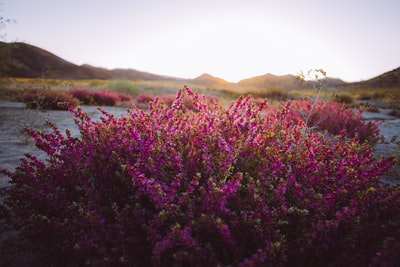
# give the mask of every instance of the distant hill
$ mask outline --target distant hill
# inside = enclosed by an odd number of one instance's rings
[[[294,90],[302,88],[310,88],[314,82],[309,81],[307,82],[300,81],[296,76],[290,74],[286,75],[279,76],[268,73],[267,74],[246,79],[239,81],[238,84],[243,87],[258,89],[282,89],[287,91]],[[325,85],[329,87],[334,86],[346,83],[340,79],[331,78],[327,77],[325,80]]]
[[[400,88],[400,67],[390,71],[389,71],[373,78],[365,81],[350,83],[341,86],[341,87],[352,88],[363,88],[367,89],[380,88]]]
[[[290,90],[298,88],[301,86],[301,82],[293,75],[288,75],[278,76],[268,73],[267,74],[250,78],[245,79],[238,82],[239,85],[243,87],[262,89],[266,88],[273,89],[281,89]]]
[[[194,83],[198,83],[204,85],[214,85],[218,84],[222,85],[229,84],[229,82],[223,79],[215,77],[209,74],[205,73],[191,80]]]
[[[25,43],[8,43],[0,42],[0,61],[3,62],[0,66],[0,70],[2,74],[10,77],[31,78],[37,78],[41,77],[61,79],[120,79],[143,80],[168,80],[172,78],[139,71],[132,69],[115,69],[111,70],[95,67],[88,65],[77,65],[67,61],[41,48]]]
[[[47,51],[37,47],[22,43],[2,43],[0,45],[0,50],[2,51],[0,60],[3,62],[7,62],[7,64],[2,65],[2,73],[8,76],[15,77],[25,77],[30,78],[41,77],[48,74],[50,77],[69,76],[67,78],[84,78],[92,75],[88,69],[79,69],[79,67]]]

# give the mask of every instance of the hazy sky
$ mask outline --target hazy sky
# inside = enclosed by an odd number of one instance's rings
[[[314,68],[323,68],[330,77],[338,77],[350,82],[368,79],[400,66],[400,0],[199,0],[33,0],[0,0],[3,4],[1,16],[17,20],[1,31],[6,34],[5,41],[22,41],[45,49],[75,64],[87,64],[108,68],[131,68],[152,73],[187,78],[193,78],[205,72],[233,82],[249,77],[271,73],[277,75],[294,74]]]

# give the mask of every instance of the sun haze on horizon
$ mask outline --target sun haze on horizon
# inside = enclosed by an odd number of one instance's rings
[[[351,81],[368,79],[400,66],[400,36],[396,32],[400,22],[397,12],[400,8],[400,2],[395,0],[371,1],[354,0],[322,1],[306,0],[302,1],[288,0],[279,1],[265,0],[230,1],[224,0],[185,1],[181,0],[163,1],[159,0],[139,1],[118,0],[113,2],[88,0],[84,1],[73,0],[60,2],[45,0],[30,1],[26,0],[5,0],[1,16],[14,19],[18,22],[8,25],[3,31],[7,34],[6,41],[22,41],[45,49],[75,64],[86,64],[107,68],[131,68],[157,74],[185,78],[193,78],[205,73],[233,82],[267,73],[278,75],[293,74],[313,68],[324,68],[329,76]]]

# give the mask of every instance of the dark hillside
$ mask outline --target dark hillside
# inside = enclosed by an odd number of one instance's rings
[[[279,89],[290,90],[297,89],[303,84],[293,75],[288,75],[278,76],[268,73],[267,74],[250,78],[245,79],[238,82],[239,85],[243,87],[261,89]]]
[[[48,78],[77,79],[86,79],[97,78],[91,71],[90,69],[82,68],[63,59],[47,51],[37,47],[23,43],[0,43],[0,49],[8,51],[7,56],[11,57],[7,59],[8,65],[4,71],[5,75],[12,77],[33,78],[45,77]]]
[[[367,89],[380,88],[400,88],[400,67],[390,71],[389,71],[373,78],[368,80],[359,82],[351,83],[342,86],[340,87],[353,88],[363,88]]]
[[[209,74],[205,73],[193,79],[190,80],[194,83],[196,83],[206,85],[214,85],[219,84],[219,85],[223,84],[224,85],[229,84],[229,82],[223,79],[215,77]]]
[[[0,42],[0,61],[3,62],[0,66],[0,72],[4,75],[9,77],[28,78],[39,78],[70,79],[120,79],[143,80],[167,80],[172,78],[139,71],[131,69],[124,70],[120,69],[110,70],[91,66],[86,64],[80,66],[67,61],[41,48],[25,43],[8,43]]]

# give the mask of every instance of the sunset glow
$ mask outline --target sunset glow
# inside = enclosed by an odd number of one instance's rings
[[[312,68],[324,68],[329,76],[341,78],[347,81],[357,81],[370,78],[398,67],[400,63],[400,36],[396,32],[400,22],[400,18],[397,13],[400,9],[400,2],[394,0],[372,1],[315,1],[311,0],[299,1],[259,1],[255,0],[245,1],[163,1],[159,0],[143,1],[79,1],[75,0],[59,2],[47,0],[30,1],[26,0],[5,0],[2,13],[5,17],[15,19],[17,23],[9,25],[3,30],[6,34],[6,41],[23,41],[42,48],[76,64],[87,64],[108,68],[131,68],[158,74],[186,78],[193,78],[205,72],[235,82],[245,78],[270,73],[278,75],[293,74]]]

